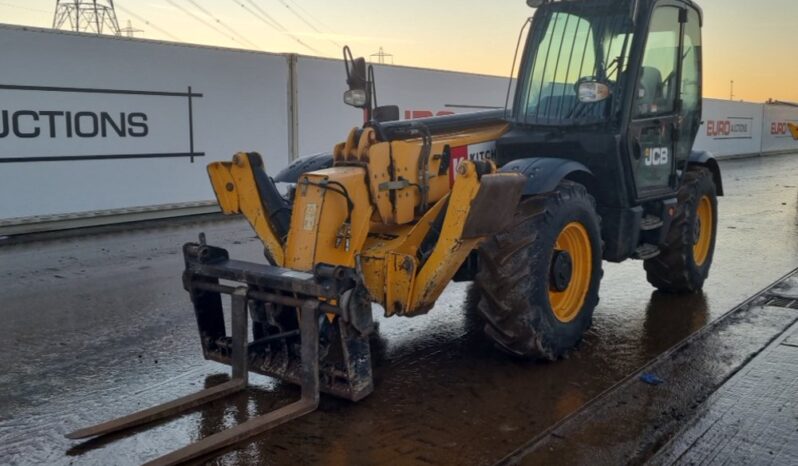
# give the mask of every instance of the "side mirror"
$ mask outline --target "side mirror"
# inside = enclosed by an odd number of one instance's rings
[[[400,121],[400,111],[398,105],[388,105],[386,106],[381,106],[374,109],[372,116],[373,120],[380,122],[385,122]]]
[[[578,98],[580,103],[597,103],[606,100],[610,95],[610,90],[608,85],[597,81],[584,81],[579,83],[578,90]]]
[[[350,90],[367,90],[367,67],[365,58],[360,57],[353,60],[348,71],[347,82]]]
[[[368,108],[370,105],[370,94],[367,63],[364,57],[353,58],[349,47],[344,47],[344,58],[347,75],[347,83],[349,90],[344,93],[344,103],[351,106],[359,108]]]

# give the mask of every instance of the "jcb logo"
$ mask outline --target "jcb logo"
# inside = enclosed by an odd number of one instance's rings
[[[644,156],[644,162],[645,166],[656,166],[667,165],[669,162],[669,148],[665,147],[660,148],[653,148],[645,149]]]

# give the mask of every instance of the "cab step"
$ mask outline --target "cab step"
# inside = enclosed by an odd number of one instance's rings
[[[657,246],[650,244],[642,244],[636,249],[633,258],[641,260],[646,260],[651,259],[658,256],[661,252]]]
[[[664,225],[664,221],[659,217],[652,215],[647,215],[641,220],[640,229],[643,231],[650,231],[655,230],[660,228]]]

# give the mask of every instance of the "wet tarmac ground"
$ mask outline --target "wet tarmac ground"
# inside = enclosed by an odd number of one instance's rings
[[[654,465],[696,464],[718,465],[731,463],[742,464],[755,464],[760,463],[792,465],[798,464],[798,403],[795,398],[798,391],[798,323],[778,341],[771,345],[711,397],[702,408],[699,416],[692,422],[650,462]]]
[[[379,319],[374,395],[356,404],[324,396],[319,410],[210,461],[214,464],[493,464],[561,420],[583,408],[590,400],[798,265],[798,155],[722,162],[726,195],[720,202],[719,236],[713,270],[702,295],[672,296],[655,293],[646,281],[641,262],[607,264],[594,324],[580,347],[569,359],[555,363],[522,363],[494,349],[482,334],[481,324],[474,316],[475,296],[469,284],[452,284],[432,311],[424,317]],[[210,243],[227,248],[235,258],[258,260],[261,247],[244,221],[214,221],[0,246],[0,320],[3,332],[0,346],[0,462],[10,464],[138,464],[297,398],[298,389],[255,376],[252,389],[173,420],[102,441],[77,444],[62,438],[66,432],[171,399],[226,380],[227,367],[202,360],[191,304],[181,284],[181,245],[204,230]],[[734,346],[735,333],[720,340],[724,346]]]
[[[578,411],[554,425],[506,457],[503,464],[543,465],[620,464],[755,464],[795,465],[789,457],[798,457],[798,413],[794,412],[795,388],[798,383],[798,349],[781,345],[790,343],[792,333],[798,333],[798,268],[775,285],[753,296],[660,355]]]

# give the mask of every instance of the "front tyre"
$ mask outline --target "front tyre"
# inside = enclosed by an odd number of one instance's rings
[[[664,245],[662,246],[660,255],[644,262],[648,281],[659,290],[671,293],[687,293],[701,290],[708,275],[713,259],[716,240],[717,222],[717,199],[716,188],[712,174],[707,168],[697,167],[689,170],[685,175],[678,193],[677,215],[673,220]]]
[[[599,217],[595,209],[595,201],[581,184],[563,180],[554,192],[523,199],[518,207],[512,225],[503,232],[484,242],[480,248],[480,269],[475,281],[481,292],[478,309],[486,321],[485,332],[501,348],[518,357],[556,360],[576,346],[592,323],[592,314],[598,302],[599,285],[602,275],[602,252]]]

